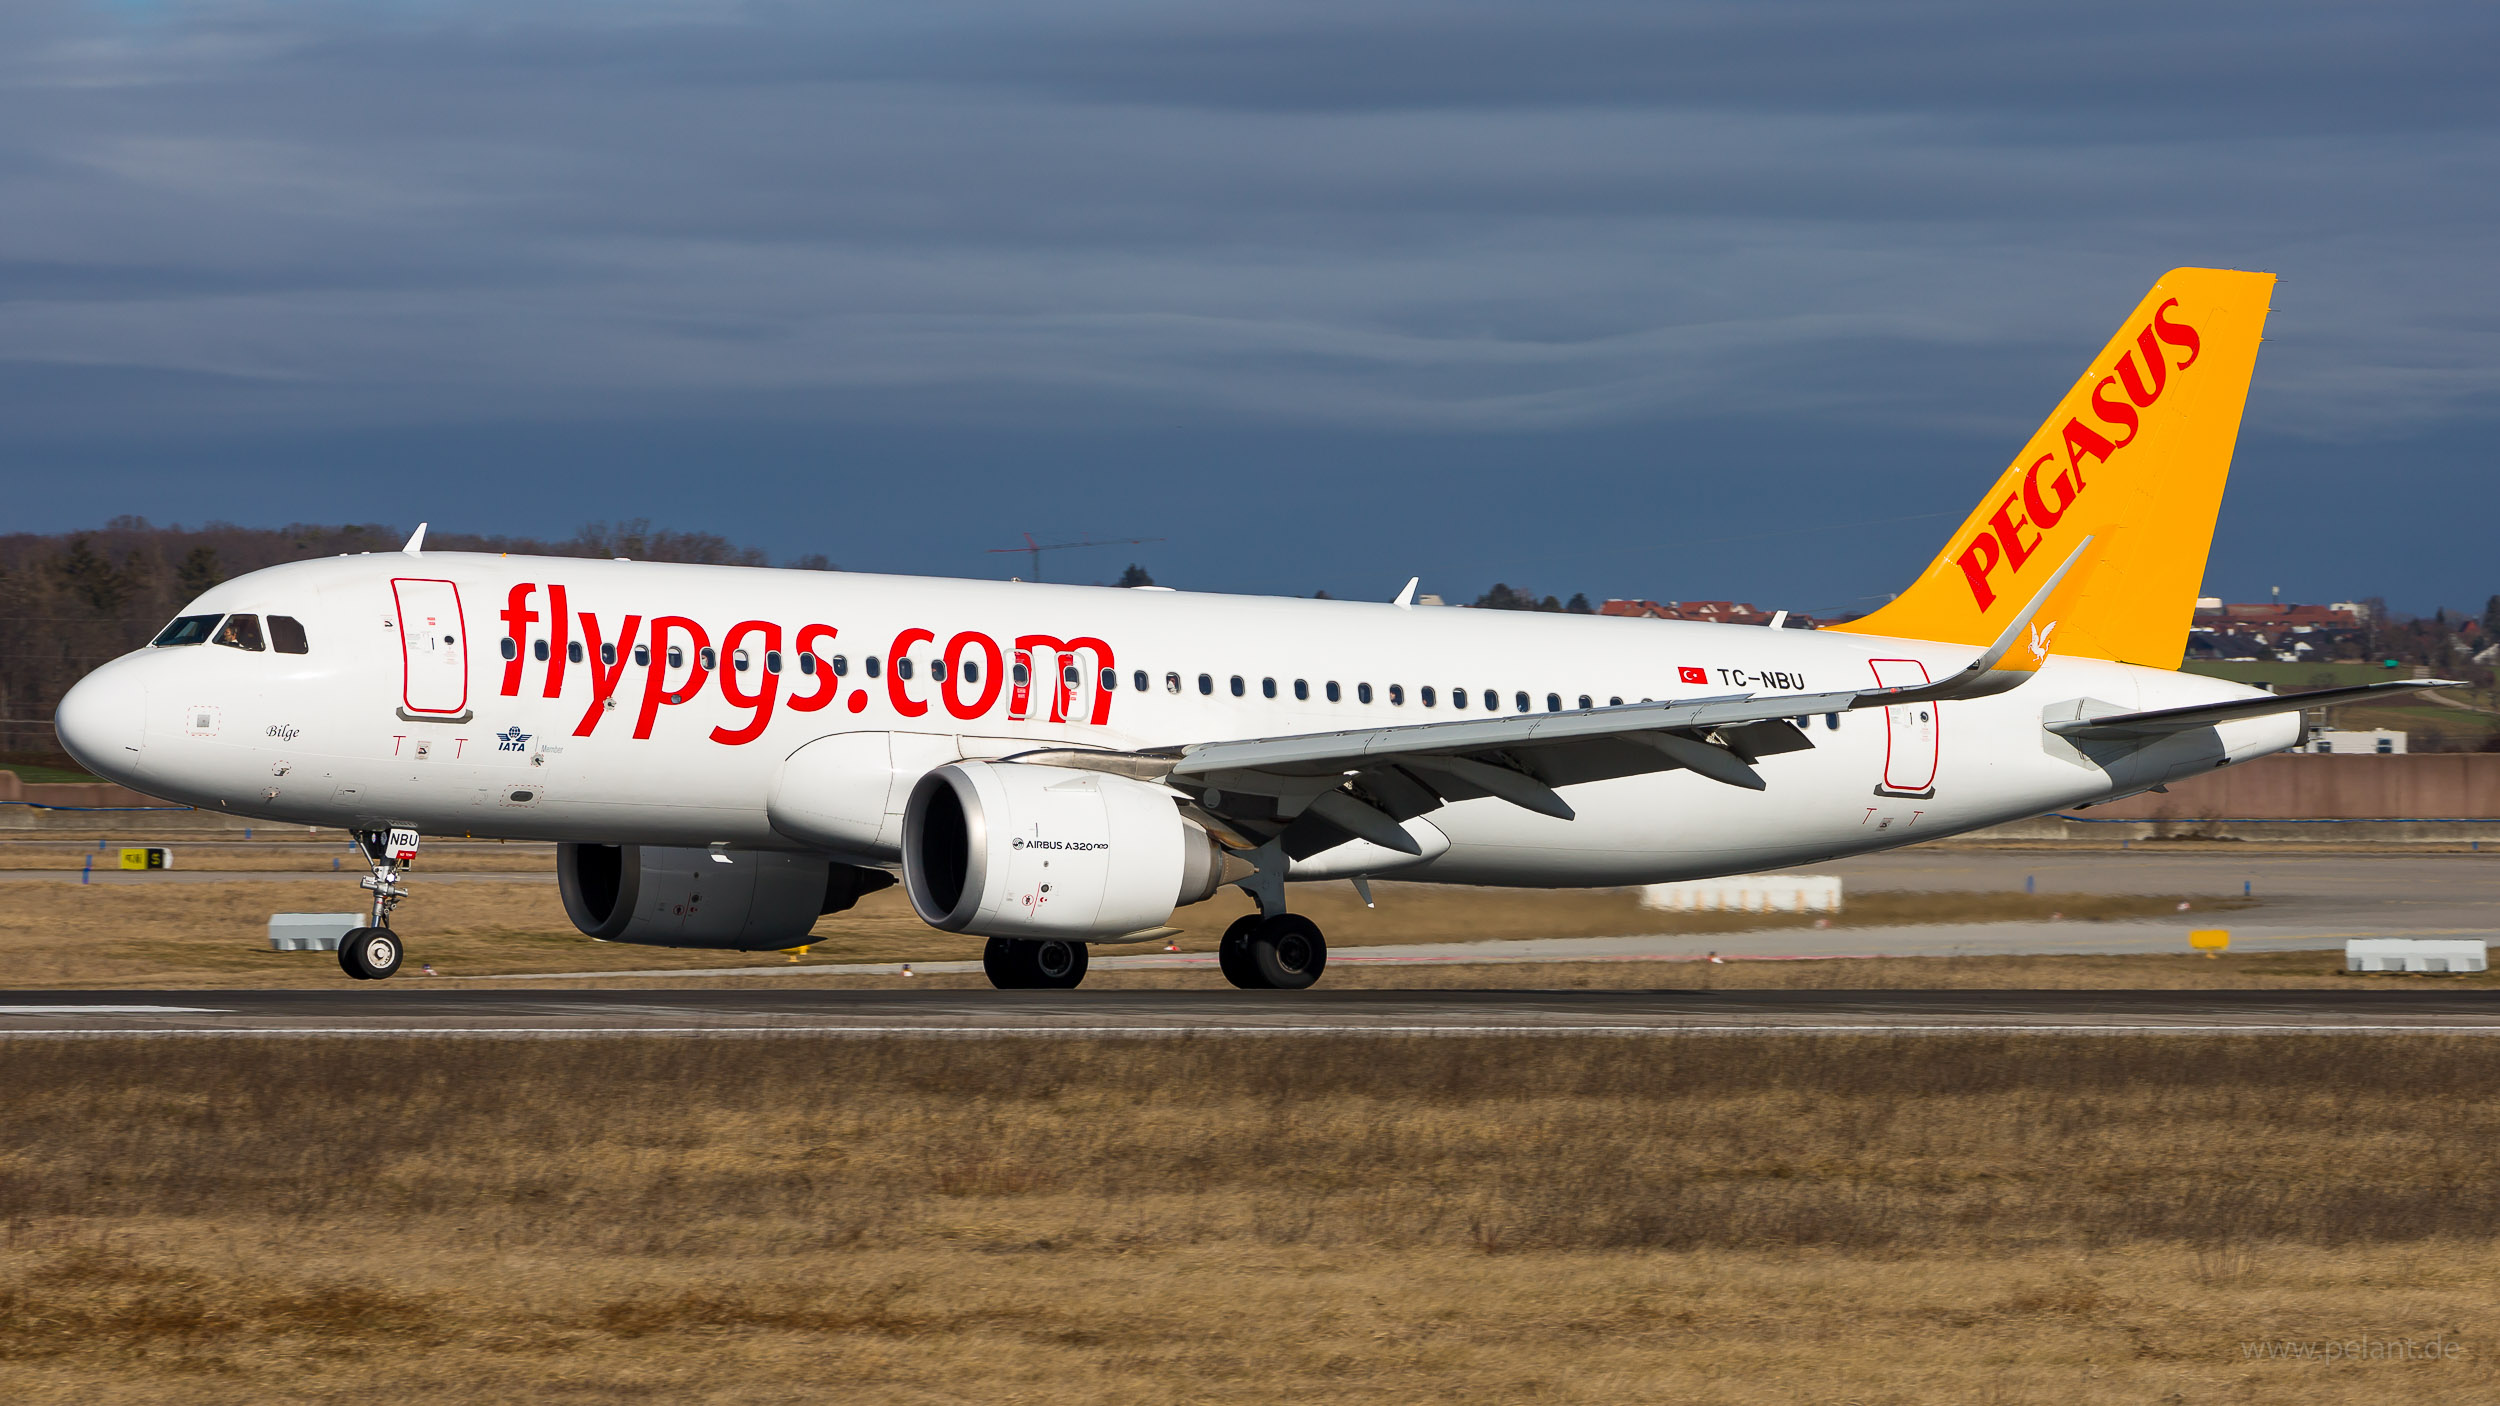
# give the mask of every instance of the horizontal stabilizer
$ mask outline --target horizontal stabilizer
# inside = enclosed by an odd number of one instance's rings
[[[2063,737],[2090,740],[2133,740],[2190,730],[2237,719],[2344,704],[2411,690],[2458,686],[2453,680],[2410,680],[2328,689],[2304,693],[2271,695],[2229,702],[2047,723],[2048,731]]]

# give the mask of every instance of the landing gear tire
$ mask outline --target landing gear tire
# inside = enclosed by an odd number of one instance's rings
[[[1229,927],[1219,948],[1219,964],[1228,981],[1242,989],[1303,989],[1315,984],[1325,969],[1327,948],[1322,932],[1311,920],[1296,914],[1283,914],[1272,917],[1244,917]]]
[[[342,969],[352,978],[362,980],[387,979],[399,969],[403,956],[402,943],[389,928],[367,927],[350,931],[341,938],[338,953]]]
[[[984,971],[996,989],[1073,989],[1080,985],[1089,967],[1089,948],[1085,943],[1056,940],[1025,940],[993,938],[986,945],[983,958]]]

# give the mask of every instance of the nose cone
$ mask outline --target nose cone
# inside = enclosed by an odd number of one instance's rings
[[[125,665],[116,663],[100,668],[76,684],[60,702],[55,715],[56,732],[65,750],[86,769],[99,776],[127,783],[137,774],[142,752],[146,696],[144,686]]]

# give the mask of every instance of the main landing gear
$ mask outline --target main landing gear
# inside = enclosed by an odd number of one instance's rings
[[[373,874],[359,884],[373,894],[369,925],[344,933],[337,948],[340,965],[347,976],[359,980],[378,980],[390,977],[400,968],[404,954],[401,941],[389,926],[391,911],[407,897],[401,882],[404,866],[388,831],[357,831],[354,839]]]
[[[1303,989],[1314,985],[1324,970],[1328,951],[1322,931],[1310,919],[1290,912],[1271,916],[1249,915],[1236,920],[1226,931],[1219,946],[1219,967],[1230,984],[1243,989]]]
[[[984,970],[994,987],[1002,989],[1073,989],[1081,983],[1089,967],[1089,949],[1085,943],[1056,940],[1029,940],[989,938],[983,956]]]

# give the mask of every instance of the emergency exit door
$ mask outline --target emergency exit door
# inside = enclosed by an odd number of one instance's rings
[[[392,584],[397,610],[396,624],[403,656],[403,703],[407,714],[442,717],[466,714],[468,683],[466,632],[456,584],[445,580],[395,579]]]
[[[1884,710],[1886,746],[1881,784],[1876,789],[1877,794],[1921,798],[1932,797],[1938,764],[1939,732],[1937,705],[1931,701],[1890,706]],[[1926,668],[1915,660],[1870,660],[1879,687],[1920,686],[1930,681]]]

